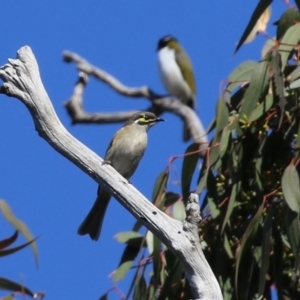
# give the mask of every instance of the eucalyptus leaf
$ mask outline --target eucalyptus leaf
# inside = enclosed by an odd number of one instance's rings
[[[133,296],[133,300],[147,300],[147,286],[146,281],[143,275],[141,275],[137,277],[135,288]]]
[[[238,278],[240,269],[240,265],[243,255],[250,246],[257,232],[259,225],[260,222],[262,218],[263,210],[263,205],[261,205],[252,219],[247,228],[239,246],[236,252],[236,256],[235,277],[235,285],[238,286]]]
[[[290,81],[291,83],[300,77],[300,66],[297,66],[289,75]]]
[[[300,21],[300,15],[299,11],[294,9],[295,8],[289,8],[283,13],[280,19],[277,23],[277,32],[276,34],[277,40],[280,40],[284,35],[290,27],[292,27],[295,23],[299,23]]]
[[[298,79],[293,81],[290,85],[290,87],[289,85],[290,89],[298,89],[300,86],[300,78],[298,78]]]
[[[199,144],[192,144],[186,149],[182,167],[181,181],[182,183],[182,194],[184,199],[186,200],[186,199],[189,195],[190,191],[190,187],[193,176],[199,159],[199,153],[197,153],[197,150],[199,150]]]
[[[169,176],[169,174],[167,170],[164,170],[164,171],[160,173],[156,180],[154,187],[154,189],[152,195],[152,203],[156,204],[157,207],[161,210],[162,210],[164,206],[164,202],[165,198],[164,199],[165,191],[166,189]]]
[[[115,238],[118,242],[123,243],[129,243],[134,239],[144,237],[138,232],[133,231],[129,231],[127,232],[121,232],[115,235]]]
[[[231,130],[230,130],[229,126],[226,126],[223,131],[222,134],[220,142],[219,153],[220,151],[220,158],[222,158],[225,154],[227,150],[230,139],[231,134]]]
[[[23,285],[13,281],[6,278],[0,277],[0,289],[8,290],[13,292],[17,292],[24,293],[29,296],[33,298],[34,297],[34,293],[28,288]]]
[[[132,267],[135,260],[142,247],[146,245],[144,237],[140,234],[136,232],[124,232],[116,235],[115,238],[121,242],[126,243],[128,243],[127,244],[124,250],[120,261],[117,269],[114,273],[113,278],[114,281],[119,281],[123,279],[131,268]]]
[[[38,251],[37,244],[34,237],[31,233],[29,229],[24,222],[18,219],[13,213],[9,206],[4,200],[0,200],[0,210],[3,215],[9,223],[13,225],[18,231],[24,235],[28,242],[31,246],[34,256],[37,266],[38,264]]]
[[[243,33],[241,38],[237,45],[236,50],[235,48],[235,53],[239,50],[242,45],[246,40],[250,34],[253,29],[256,25],[258,21],[261,16],[270,5],[271,5],[272,1],[273,0],[260,0],[257,5],[252,15],[246,28]]]
[[[265,283],[266,281],[269,264],[269,262],[271,247],[272,226],[273,210],[274,209],[270,208],[267,213],[266,217],[264,221],[264,224],[262,236],[262,250],[261,263],[259,275],[259,284],[258,293],[259,295],[263,295],[265,287]]]
[[[268,57],[272,50],[276,47],[276,42],[277,44],[276,38],[269,38],[264,45],[261,52],[261,56],[263,60],[268,58]]]
[[[268,63],[265,61],[261,61],[255,68],[252,73],[251,79],[250,81],[250,85],[245,93],[243,101],[240,112],[240,119],[247,117],[249,118],[260,100],[267,86],[269,80],[269,76]]]
[[[253,70],[257,64],[257,62],[249,60],[240,64],[237,68],[232,71],[228,77],[228,85],[226,88],[226,92],[227,90],[230,94],[238,87],[244,85],[245,82],[249,82],[251,77],[251,74]]]
[[[290,245],[295,258],[296,264],[297,266],[297,261],[299,264],[300,246],[300,237],[299,220],[299,215],[287,207],[285,211],[285,216],[284,214],[285,220],[285,225],[289,243]],[[298,263],[298,267],[299,269],[299,265]]]
[[[290,163],[286,168],[284,171],[281,182],[282,186],[283,195],[286,202],[292,211],[296,212],[299,216],[300,212],[300,194],[299,177],[298,173],[293,163]]]
[[[174,204],[173,209],[173,218],[177,220],[182,221],[184,220],[186,216],[185,207],[184,203],[182,201],[178,201]]]
[[[268,94],[262,102],[258,105],[256,107],[252,112],[249,118],[250,123],[251,122],[255,121],[264,115],[272,107],[274,102],[274,98],[273,94]]]
[[[292,26],[287,30],[282,39],[278,49],[281,55],[282,63],[282,68],[281,66],[282,71],[284,70],[291,52],[296,48],[300,38],[300,23],[297,23]]]
[[[227,224],[229,220],[233,210],[237,201],[237,196],[240,190],[240,182],[236,182],[232,187],[230,196],[226,212],[223,222],[221,231],[223,234],[224,229]]]
[[[14,231],[16,232],[10,237],[6,239],[0,241],[0,251],[6,248],[15,242],[18,237],[18,231]]]

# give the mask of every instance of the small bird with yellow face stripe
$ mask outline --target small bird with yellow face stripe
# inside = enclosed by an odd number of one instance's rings
[[[154,114],[150,112],[139,112],[132,115],[120,130],[114,136],[109,145],[105,155],[104,162],[109,164],[125,178],[128,179],[133,175],[142,157],[147,146],[148,140],[147,132],[156,123],[165,120],[158,117]],[[82,235],[89,234],[92,240],[98,240],[100,236],[103,221],[111,196],[108,190],[99,186],[97,198],[93,206],[87,216],[78,229],[78,234]]]
[[[196,86],[194,74],[192,65],[189,57],[185,51],[176,38],[170,35],[167,35],[159,40],[157,49],[158,53],[158,59],[160,75],[164,86],[168,93],[180,99],[184,103],[191,108],[195,110],[196,102]],[[190,138],[190,134],[185,125],[184,130],[183,137],[184,141],[188,141]]]

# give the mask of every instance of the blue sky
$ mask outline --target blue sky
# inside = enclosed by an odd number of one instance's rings
[[[147,85],[158,93],[165,93],[158,75],[155,49],[158,39],[168,33],[176,36],[189,54],[193,63],[197,82],[198,98],[197,110],[205,126],[209,125],[215,113],[215,106],[220,90],[220,84],[240,62],[250,59],[258,60],[265,38],[259,37],[252,43],[241,48],[237,55],[233,56],[235,45],[242,33],[257,2],[236,0],[218,1],[104,1],[18,1],[2,1],[0,65],[6,64],[8,58],[15,58],[16,52],[21,46],[29,45],[36,55],[44,85],[62,122],[73,135],[102,157],[111,138],[120,125],[72,125],[62,104],[72,93],[77,74],[74,65],[64,64],[61,51],[68,50],[76,52],[94,64],[107,71],[129,86]],[[0,95],[0,166],[0,197],[7,201],[17,216],[27,224],[35,236],[39,236],[40,268],[36,268],[30,248],[2,260],[1,275],[23,283],[35,291],[45,291],[47,299],[96,299],[114,285],[108,275],[117,267],[123,248],[113,237],[117,232],[131,230],[134,219],[116,200],[112,201],[105,220],[101,238],[98,242],[93,242],[87,237],[79,237],[76,232],[79,225],[92,205],[96,195],[97,184],[54,150],[36,134],[30,114],[21,102],[15,99]],[[169,114],[165,114],[166,123],[159,124],[149,132],[149,147],[131,182],[150,199],[155,179],[166,166],[171,155],[183,153],[187,145],[181,141],[182,125],[179,119]],[[85,92],[85,110],[106,112],[147,108],[147,100],[125,98],[118,95],[108,87],[92,78]],[[179,179],[182,161],[178,160],[174,166],[169,186],[170,190],[180,191],[175,182]],[[276,0],[273,6],[271,21],[277,20],[285,8],[283,1]],[[14,230],[0,217],[1,239],[11,235]],[[118,283],[119,289],[126,293],[128,285],[128,279]],[[118,294],[111,292],[109,299],[119,299]],[[274,36],[274,28],[269,25],[269,34]]]

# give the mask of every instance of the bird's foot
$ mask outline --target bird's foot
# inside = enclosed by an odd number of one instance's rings
[[[107,165],[105,164],[111,165],[111,161],[109,160],[103,160],[102,165]]]

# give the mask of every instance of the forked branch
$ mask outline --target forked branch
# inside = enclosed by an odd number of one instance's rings
[[[190,130],[192,139],[199,144],[201,156],[203,156],[208,145],[207,135],[201,122],[195,111],[177,99],[171,97],[158,95],[145,86],[133,88],[126,86],[113,76],[101,69],[94,66],[77,54],[68,51],[64,51],[63,56],[65,61],[75,63],[79,72],[79,79],[75,85],[74,92],[70,99],[67,101],[65,105],[70,116],[73,124],[80,123],[108,123],[123,122],[136,111],[108,113],[87,113],[83,107],[83,92],[87,82],[87,76],[93,76],[110,87],[123,96],[135,98],[147,98],[151,105],[143,110],[150,111],[158,115],[162,114],[164,112],[170,112],[180,117]]]

